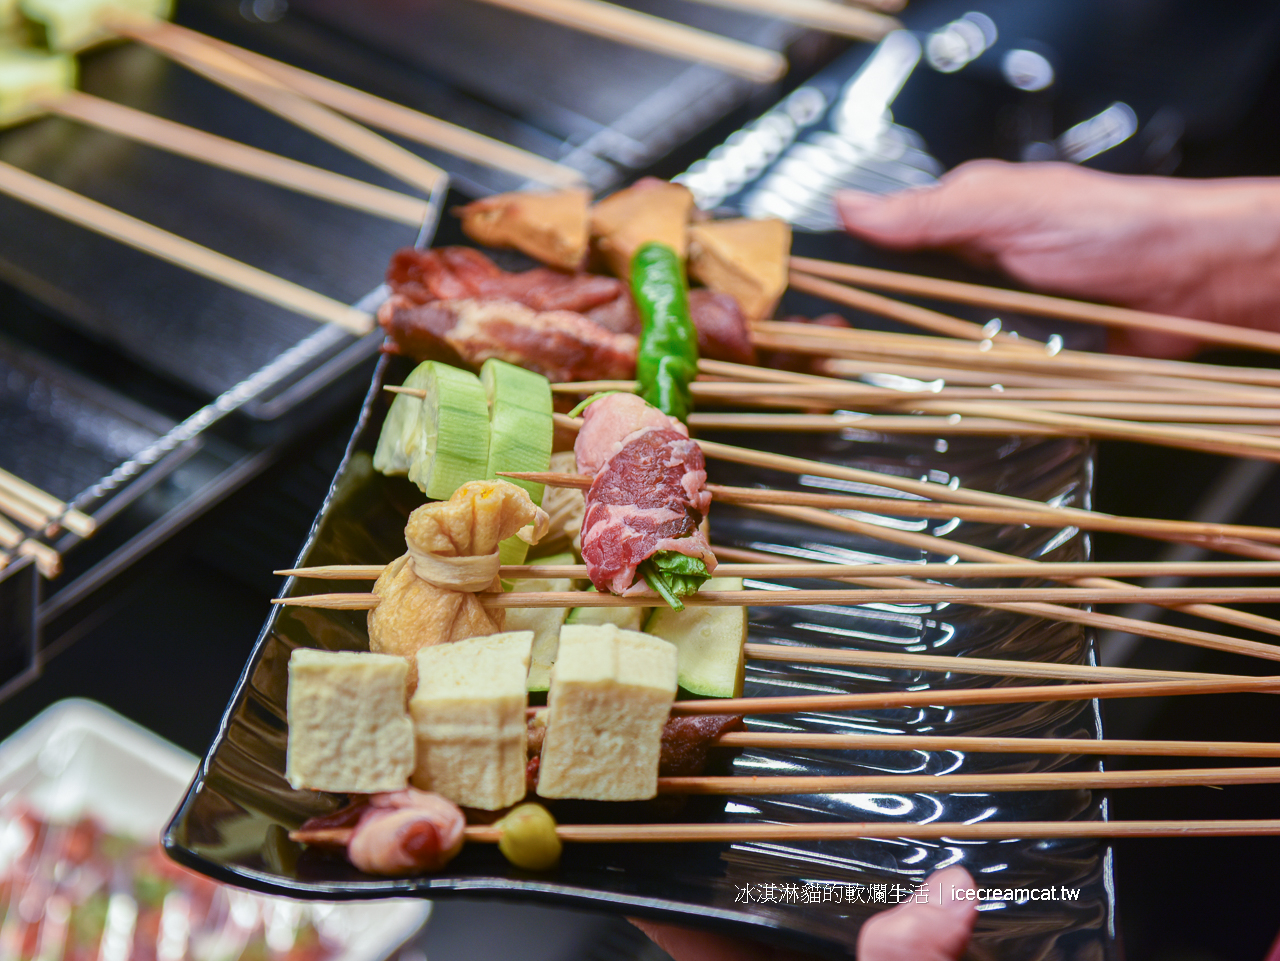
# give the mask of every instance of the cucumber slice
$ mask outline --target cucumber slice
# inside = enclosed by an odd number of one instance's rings
[[[548,469],[552,449],[553,411],[550,384],[546,377],[497,359],[488,359],[481,366],[480,378],[488,401],[489,419],[488,463],[486,477],[495,478],[501,471],[544,471]],[[529,546],[518,538],[511,538],[499,545],[503,564],[519,564],[524,562]],[[507,479],[526,490],[535,504],[542,504],[544,485],[524,481]]]
[[[489,418],[484,389],[477,377],[471,373],[438,362],[427,361],[423,384],[424,396],[418,424],[418,437],[408,476],[430,499],[448,499],[463,483],[488,477]]]
[[[531,691],[547,691],[550,685],[550,673],[558,647],[560,629],[565,621],[567,611],[563,608],[507,608],[505,614],[505,631],[532,630],[534,634],[527,688]],[[568,591],[573,589],[572,578],[559,579],[520,578],[512,581],[510,592]],[[568,552],[539,558],[538,562],[544,564],[575,564],[578,559]]]
[[[44,41],[51,50],[76,52],[104,41],[118,39],[118,34],[111,29],[111,15],[122,13],[153,19],[172,19],[172,5],[171,0],[21,0],[18,7],[24,15],[43,29]]]
[[[32,50],[6,47],[6,4],[0,0],[0,127],[11,125],[38,115],[45,111],[41,101],[55,99],[75,89],[77,75],[77,63],[74,57],[64,54],[48,53]]]
[[[565,620],[565,624],[591,625],[614,624],[623,629],[640,632],[650,609],[639,607],[583,607],[570,610]],[[595,592],[594,586],[587,591]]]
[[[743,688],[745,665],[744,648],[747,632],[747,612],[745,607],[690,607],[680,612],[665,607],[655,609],[645,626],[644,631],[676,644],[677,652],[678,685],[693,693],[709,697],[741,697]],[[743,590],[742,578],[712,578],[703,585],[704,590]]]
[[[420,438],[419,423],[423,407],[423,398],[405,394],[395,394],[383,424],[374,454],[373,467],[383,474],[403,476],[407,474],[416,454]],[[402,384],[405,388],[425,389],[427,375],[432,362],[424,362],[414,369]]]

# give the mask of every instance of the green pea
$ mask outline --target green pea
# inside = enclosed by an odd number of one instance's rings
[[[497,823],[502,832],[498,845],[501,852],[513,866],[533,871],[543,871],[554,867],[561,855],[562,843],[556,833],[556,822],[548,810],[541,805],[534,803],[524,803],[516,807]]]

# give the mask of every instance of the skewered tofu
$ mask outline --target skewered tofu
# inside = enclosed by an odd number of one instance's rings
[[[479,637],[423,649],[417,656],[419,684],[410,704],[416,736],[417,762],[412,778],[415,787],[436,792],[464,807],[495,810],[514,804],[525,796],[527,754],[526,688],[533,631],[518,631]]]
[[[54,99],[74,89],[77,73],[76,63],[73,57],[63,54],[52,54],[23,49],[0,49],[0,128],[34,118],[44,112],[43,101]]]
[[[731,219],[694,224],[689,227],[689,275],[711,289],[734,297],[748,320],[759,320],[770,316],[788,283],[788,270],[791,242],[791,229],[784,221],[776,219]]]
[[[646,242],[656,241],[669,245],[683,259],[687,248],[686,227],[693,204],[692,194],[685,187],[650,178],[645,178],[597,203],[591,210],[591,234],[597,250],[615,276],[629,280],[631,259],[636,250]]]
[[[549,710],[539,769],[538,793],[545,797],[619,801],[648,799],[656,795],[662,731],[675,696],[677,671],[676,647],[662,639],[608,625],[563,626],[548,699]]]
[[[347,793],[372,793],[405,789],[414,766],[414,728],[406,707],[408,663],[401,657],[371,653],[323,651],[299,648],[290,656],[287,707],[289,729],[285,777],[294,788]]]
[[[69,52],[75,52],[117,37],[112,25],[114,19],[123,16],[147,19],[170,19],[172,12],[172,0],[20,0],[19,8],[26,18],[43,28],[46,44],[50,49]]]
[[[588,249],[590,191],[583,189],[569,189],[550,193],[516,192],[496,195],[473,202],[457,210],[464,234],[481,244],[492,247],[513,247],[546,264],[567,271],[577,271],[583,267]]]

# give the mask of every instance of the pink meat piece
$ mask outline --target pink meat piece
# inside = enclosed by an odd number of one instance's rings
[[[745,317],[738,303],[732,296],[703,288],[696,288],[689,291],[688,299],[691,318],[697,331],[699,357],[749,365],[756,364],[756,355]]]
[[[541,267],[521,272],[505,272],[478,250],[465,247],[447,247],[428,250],[402,249],[393,254],[386,280],[393,291],[417,303],[470,299],[515,301],[537,311],[568,310],[582,314],[615,301],[626,294],[626,286],[616,278],[585,273],[569,274]]]
[[[594,476],[615,453],[638,432],[651,428],[673,430],[687,437],[687,427],[677,419],[664,414],[635,394],[617,393],[602,398],[589,405],[583,413],[583,424],[578,433],[574,448],[579,472]]]
[[[644,581],[635,582],[638,565],[660,551],[673,551],[703,560],[710,572],[717,563],[699,526],[712,498],[704,488],[706,477],[704,458],[697,444],[679,431],[648,427],[636,433],[603,465],[587,493],[581,552],[591,580],[598,590],[622,594],[645,590]]]
[[[520,304],[507,301],[462,301],[449,304],[435,304],[435,308],[447,308],[456,318],[456,324],[443,334],[443,341],[467,363],[476,367],[489,358],[497,358],[544,375],[554,382],[596,379],[622,379],[632,375],[637,349],[636,339],[630,335],[613,333],[592,323],[580,314],[563,310],[539,312]]]
[[[367,873],[388,876],[398,876],[439,870],[461,850],[466,821],[459,807],[440,795],[410,787],[400,791],[373,794],[331,815],[312,819],[290,834],[292,840],[325,846],[345,846],[348,858],[355,867]]]

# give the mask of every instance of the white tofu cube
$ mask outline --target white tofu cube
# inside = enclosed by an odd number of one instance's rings
[[[287,712],[289,725],[286,776],[293,788],[346,793],[372,793],[404,789],[415,764],[413,726],[406,707],[408,664],[404,658],[384,654],[324,651],[299,648],[290,657]]]
[[[436,792],[462,806],[488,810],[502,809],[519,801],[526,795],[527,733],[527,682],[534,632],[514,631],[426,647],[417,654],[418,686],[409,704],[416,733],[417,761],[412,780],[415,787]]]
[[[545,797],[620,801],[646,799],[656,796],[662,731],[675,696],[677,684],[677,652],[673,644],[659,638],[606,625],[566,625],[561,631],[557,660],[552,670],[547,726],[539,768],[538,794]]]

